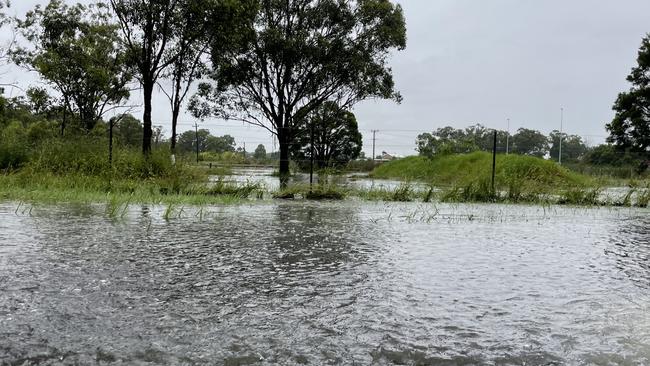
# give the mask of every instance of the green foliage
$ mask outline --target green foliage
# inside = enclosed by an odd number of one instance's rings
[[[563,192],[557,202],[558,204],[581,205],[596,205],[600,204],[599,196],[601,191],[600,188],[593,188],[589,189],[581,188],[572,188]]]
[[[645,188],[641,190],[637,198],[636,206],[644,208],[650,207],[650,184],[647,184]]]
[[[235,139],[229,135],[218,137],[211,135],[209,130],[205,129],[200,129],[197,131],[187,130],[178,137],[177,147],[180,152],[187,153],[196,153],[197,140],[198,141],[199,153],[205,152],[209,152],[218,154],[226,152],[235,152]]]
[[[349,162],[345,168],[345,171],[352,172],[371,172],[377,167],[379,163],[370,159],[361,159],[355,160]]]
[[[492,159],[491,154],[483,152],[475,152],[470,154],[439,156],[432,159],[421,157],[409,157],[389,162],[379,166],[373,171],[372,176],[378,178],[395,178],[407,180],[418,180],[432,183],[436,185],[445,185],[462,184],[491,175]],[[553,162],[533,157],[516,155],[507,155],[499,154],[497,158],[496,178],[498,187],[505,187],[513,179],[517,179],[520,184],[527,182],[550,187],[549,188],[584,184],[588,182],[588,178],[575,174]]]
[[[55,138],[45,141],[32,151],[30,161],[24,168],[36,172],[42,172],[60,175],[79,175],[100,176],[110,178],[144,179],[158,177],[170,176],[174,172],[167,152],[159,150],[147,158],[135,150],[126,148],[113,150],[113,164],[109,166],[107,141],[103,139],[99,140],[92,137],[79,137],[74,140]]]
[[[113,135],[116,143],[122,146],[134,148],[140,146],[143,136],[143,130],[142,123],[132,115],[128,114],[118,118],[117,117],[111,120],[113,124]]]
[[[476,180],[471,180],[463,184],[453,186],[448,190],[444,192],[441,198],[441,201],[446,202],[493,202],[497,201],[498,197],[491,187],[491,181],[483,177]]]
[[[280,167],[281,178],[289,174],[289,146],[294,140],[293,134],[298,122],[328,100],[340,100],[345,106],[369,98],[401,100],[401,96],[395,90],[392,72],[387,63],[391,50],[406,48],[406,29],[402,8],[388,0],[342,1],[310,1],[288,0],[284,1],[267,1],[259,4],[250,21],[238,34],[242,37],[239,47],[224,50],[219,44],[211,50],[214,84],[200,85],[198,95],[190,104],[195,116],[202,117],[211,115],[229,119],[243,120],[263,126],[277,134],[281,152]],[[251,2],[254,10],[258,2]]]
[[[612,109],[617,113],[613,120],[606,126],[610,133],[608,141],[615,144],[618,151],[632,151],[640,154],[643,159],[641,169],[645,171],[650,163],[650,33],[643,40],[638,53],[637,64],[627,78],[632,85],[629,91],[620,93]]]
[[[512,144],[512,152],[519,154],[533,156],[541,158],[545,156],[549,151],[549,143],[547,137],[540,132],[532,129],[520,128],[513,136],[511,140]]]
[[[252,194],[256,192],[260,192],[262,189],[261,185],[256,183],[252,183],[238,184],[225,181],[221,176],[217,181],[212,183],[210,187],[206,188],[202,193],[208,195],[228,195],[241,198],[248,198]]]
[[[562,147],[562,162],[564,163],[577,161],[585,155],[588,151],[587,147],[580,136],[574,135],[568,135],[565,133],[561,133],[554,129],[549,136],[550,149],[549,153],[552,160],[557,161],[559,158],[560,142]]]
[[[431,133],[425,133],[418,136],[416,142],[417,150],[421,156],[432,157],[437,154],[444,155],[463,153],[468,153],[476,151],[492,151],[494,143],[493,130],[487,128],[479,124],[463,129],[456,129],[450,126],[440,128]],[[508,133],[505,131],[497,131],[497,146],[500,151],[505,151],[506,147]]]
[[[341,200],[345,198],[346,194],[344,190],[340,188],[335,185],[327,184],[329,185],[318,185],[313,189],[305,194],[305,198],[309,200]]]
[[[111,17],[106,6],[99,4],[87,6],[79,4],[69,6],[60,0],[51,0],[44,9],[39,5],[22,20],[17,20],[17,28],[22,36],[29,42],[30,47],[19,47],[12,51],[12,59],[18,64],[37,71],[50,86],[60,93],[64,101],[64,108],[76,114],[85,130],[90,131],[105,112],[108,106],[118,104],[129,97],[128,83],[132,80],[131,70],[126,63],[126,57],[120,45],[116,26],[110,23]],[[33,90],[28,95],[34,104],[35,111],[40,112],[48,97],[42,90]]]
[[[291,145],[291,157],[303,167],[309,166],[311,158],[312,146],[312,133],[313,137],[314,164],[318,169],[333,167],[342,167],[359,156],[362,148],[362,136],[358,129],[358,124],[354,114],[340,107],[334,102],[326,102],[300,121],[294,130],[295,135],[294,141]]]
[[[404,182],[397,187],[392,194],[391,201],[402,202],[408,202],[412,201],[413,188],[409,182]]]
[[[644,165],[641,154],[629,151],[619,151],[614,145],[608,144],[602,144],[587,150],[583,157],[577,162],[570,162],[564,165],[573,170],[582,174],[615,178],[631,178],[647,176],[648,172],[644,172]]]
[[[0,169],[7,170],[11,170],[19,168],[27,162],[28,158],[28,137],[26,131],[19,122],[15,121],[0,131]]]
[[[239,165],[247,163],[247,158],[241,153],[228,151],[221,153],[210,152],[200,153],[200,161],[215,162],[226,166],[233,165]]]
[[[254,153],[253,157],[258,161],[265,161],[267,158],[267,154],[265,146],[263,144],[259,144],[255,150]]]

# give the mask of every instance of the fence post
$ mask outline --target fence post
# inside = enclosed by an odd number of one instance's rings
[[[313,193],[313,183],[314,163],[314,155],[315,151],[314,146],[314,126],[313,121],[311,121],[310,126],[310,179],[310,193]]]
[[[492,178],[491,185],[492,193],[494,194],[496,193],[495,188],[495,178],[496,164],[497,144],[497,132],[495,129],[494,134],[493,149],[492,170]]]

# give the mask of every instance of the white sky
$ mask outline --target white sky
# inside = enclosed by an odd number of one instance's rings
[[[607,135],[604,126],[613,116],[611,107],[618,93],[628,88],[625,78],[634,64],[642,37],[650,31],[650,0],[401,0],[407,20],[408,36],[407,50],[395,55],[392,62],[396,83],[404,98],[403,104],[369,101],[358,105],[354,110],[364,137],[364,150],[369,156],[372,149],[372,129],[377,129],[377,152],[385,151],[403,155],[415,153],[415,137],[420,133],[447,125],[462,127],[477,123],[506,130],[506,119],[511,118],[511,132],[520,127],[534,128],[546,133],[559,127],[561,106],[565,109],[565,132],[583,136],[589,143],[601,143]],[[246,149],[252,151],[258,143],[264,143],[269,151],[273,150],[269,133],[261,129],[231,122],[207,121],[200,125],[216,135],[232,134],[240,146],[246,142]],[[154,97],[154,124],[163,126],[166,132],[171,131],[168,105],[165,96],[159,94]],[[5,81],[16,81],[23,89],[38,81],[36,76],[12,68],[4,77]],[[21,15],[43,0],[13,0],[10,14]],[[181,132],[190,128],[194,121],[189,115],[184,115],[179,128]],[[134,93],[134,102],[140,103],[140,94]],[[141,110],[134,114],[140,118]]]

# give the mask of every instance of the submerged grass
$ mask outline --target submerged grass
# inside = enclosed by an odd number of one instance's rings
[[[342,200],[346,198],[350,192],[350,190],[342,186],[331,183],[324,183],[320,184],[316,184],[312,187],[308,184],[293,184],[284,189],[272,193],[272,197],[276,199],[292,199],[301,198],[309,200]]]

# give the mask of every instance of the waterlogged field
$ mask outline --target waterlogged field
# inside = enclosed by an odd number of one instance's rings
[[[649,209],[489,205],[452,205],[405,203],[373,203],[349,200],[340,202],[270,202],[229,207],[179,208],[133,205],[116,213],[103,205],[34,206],[0,203],[0,365],[148,364],[227,365],[319,364],[494,365],[637,365],[650,364],[650,213]]]

